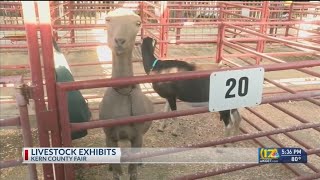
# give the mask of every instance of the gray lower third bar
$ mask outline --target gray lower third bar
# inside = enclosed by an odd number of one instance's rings
[[[208,147],[206,148],[121,148],[121,152],[122,156],[121,159],[121,163],[162,163],[162,164],[166,163],[170,164],[181,163],[221,163],[219,164],[228,163],[258,163],[258,148],[218,148]]]

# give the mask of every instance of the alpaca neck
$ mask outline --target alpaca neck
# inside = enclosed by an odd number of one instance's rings
[[[128,77],[133,76],[132,58],[132,50],[131,50],[126,53],[120,54],[122,55],[117,55],[114,53],[113,52],[112,59],[112,77],[116,78],[121,77]]]
[[[149,74],[150,69],[151,69],[154,62],[157,59],[152,52],[151,54],[151,51],[142,49],[142,55],[144,68],[147,74],[148,72]]]

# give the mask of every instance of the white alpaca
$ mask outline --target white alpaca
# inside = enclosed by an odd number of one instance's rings
[[[132,57],[132,52],[134,47],[136,36],[140,29],[141,23],[141,18],[132,11],[127,9],[120,8],[113,11],[109,12],[106,19],[107,23],[108,44],[112,52],[112,78],[129,77],[133,76]],[[107,88],[107,89],[101,102],[99,112],[100,119],[114,119],[123,117],[140,115],[154,112],[153,111],[153,104],[145,95],[141,90],[140,85],[129,85],[131,86],[113,87]],[[109,128],[105,128],[106,140],[107,147],[118,147],[118,141],[123,139],[131,141],[131,147],[137,148],[141,148],[143,143],[143,134],[151,127],[151,122],[144,123],[133,123],[126,125],[116,126]],[[112,169],[114,179],[119,179],[122,172],[120,164],[111,164],[110,166]],[[131,180],[137,179],[137,164],[129,164],[129,174]]]

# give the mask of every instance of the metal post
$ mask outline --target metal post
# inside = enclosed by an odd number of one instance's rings
[[[57,89],[58,103],[59,113],[59,117],[61,125],[61,131],[63,147],[72,147],[71,130],[69,118],[68,104],[67,101],[67,94],[65,91]],[[74,168],[73,164],[65,164],[64,167],[64,178],[68,180],[75,179],[75,175]]]
[[[182,19],[182,10],[181,12],[182,6],[181,7],[182,2],[181,1],[177,2],[178,4],[178,9],[179,9],[176,14],[176,17],[181,19],[177,20],[180,22],[182,22],[181,17]],[[180,40],[181,36],[181,27],[177,27],[176,36],[176,40]],[[177,45],[179,44],[178,42]]]
[[[267,22],[268,17],[269,13],[269,7],[268,9],[269,3],[269,1],[264,1],[263,4],[261,18],[261,22],[263,23]],[[264,51],[264,49],[266,41],[265,40],[261,40],[257,42],[257,44],[256,51],[259,52],[263,53]],[[260,33],[262,34],[266,34],[267,25],[265,24],[261,24],[260,27]],[[259,56],[257,56],[256,59],[256,64],[260,64],[260,62],[262,58]]]
[[[140,15],[142,23],[143,25],[144,23],[144,2],[142,1],[141,0],[139,4],[140,8]],[[144,37],[144,27],[142,27],[141,30],[141,41]]]
[[[273,12],[270,13],[270,18],[274,19],[279,18],[279,16],[281,12],[278,12],[277,10],[281,9],[280,8],[278,4],[274,4],[274,6],[272,8]],[[277,30],[277,25],[273,25],[275,26],[271,26],[269,30],[269,35],[272,36],[274,36],[272,35],[276,36]],[[270,44],[272,43],[271,41]],[[275,11],[276,10],[276,13]]]
[[[223,24],[219,24],[218,27],[217,43],[216,58],[216,63],[220,63],[222,59],[223,47],[223,41],[225,33],[225,25],[222,23]],[[218,3],[219,11],[219,21],[221,22],[223,22],[224,15],[223,12],[225,9],[225,4],[220,2]]]
[[[169,9],[167,7],[167,2],[165,5],[165,11],[164,15],[165,17],[164,19],[166,24],[170,23],[169,22]],[[164,26],[164,40],[167,41],[169,40],[169,28],[168,26]],[[165,42],[164,45],[164,52],[163,57],[165,58],[167,57],[168,49],[168,42]]]
[[[224,46],[223,42],[224,43],[225,30],[225,26],[226,25],[223,24],[219,25],[219,30],[217,31],[221,32],[217,34],[219,34],[217,44],[216,59],[216,63],[221,63],[223,51]]]
[[[58,24],[61,25],[61,17],[60,19],[61,14],[60,14],[58,6],[59,8],[60,4],[59,6],[59,1],[51,1],[49,2],[53,5],[51,7],[55,9],[51,12],[53,13],[51,14],[54,19],[56,19],[56,23],[55,21],[54,24]]]
[[[16,99],[17,105],[19,109],[20,118],[20,122],[22,131],[23,143],[23,147],[31,147],[33,146],[32,139],[31,129],[29,120],[29,116],[27,104],[28,98],[27,100],[25,95],[24,97],[24,86],[23,84],[19,84],[16,88]],[[39,179],[37,177],[36,165],[34,164],[28,164],[28,168],[29,176],[31,180],[35,180]]]
[[[293,6],[294,5],[293,2],[290,4],[289,16],[288,17],[288,21],[291,21],[292,20]],[[287,37],[289,34],[289,30],[291,25],[288,24],[286,27],[285,36]]]
[[[45,112],[48,114],[47,123],[50,124],[50,130],[52,135],[51,137],[52,147],[62,147],[59,125],[57,108],[57,104],[56,99],[57,101],[55,85],[56,84],[55,77],[55,67],[53,57],[52,29],[51,24],[50,9],[48,1],[39,1],[38,4],[40,8],[39,11],[39,21],[42,49],[42,54],[46,84],[46,88],[48,100],[48,111]],[[63,165],[61,164],[54,165],[55,171],[55,177],[58,179],[63,179]]]
[[[35,104],[35,108],[37,121],[39,138],[39,142],[41,147],[50,147],[49,136],[48,132],[45,127],[45,121],[48,117],[43,116],[42,112],[46,111],[46,107],[44,99],[43,79],[42,76],[40,58],[39,47],[37,33],[37,29],[35,9],[35,1],[22,1],[23,16],[24,20],[28,45],[29,62],[31,66],[30,67],[32,80],[33,92],[34,95],[33,99]],[[44,164],[43,167],[44,180],[54,179],[53,174],[53,169],[51,164]]]
[[[302,21],[304,15],[303,11],[304,11],[305,6],[303,3],[302,8],[301,10],[300,8],[300,21]],[[301,25],[299,22],[298,27],[298,28],[296,32],[296,36],[299,37],[300,29],[301,29]]]
[[[68,12],[69,21],[69,25],[74,25],[74,14],[72,10],[73,10],[74,6],[74,1],[70,1],[68,6],[68,10],[69,14]],[[75,43],[75,30],[73,29],[70,31],[71,43]]]
[[[169,11],[167,7],[167,2],[165,1],[161,1],[160,3],[161,7],[160,12],[161,12],[160,19],[160,27],[161,25],[160,32],[160,41],[167,41],[168,39],[168,26],[163,25],[167,23],[168,23]],[[159,43],[160,49],[160,58],[165,58],[167,55],[167,49],[168,43],[166,42],[161,42]]]

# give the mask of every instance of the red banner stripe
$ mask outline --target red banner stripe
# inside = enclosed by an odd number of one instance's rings
[[[25,150],[24,159],[24,160],[28,160],[28,150]]]

